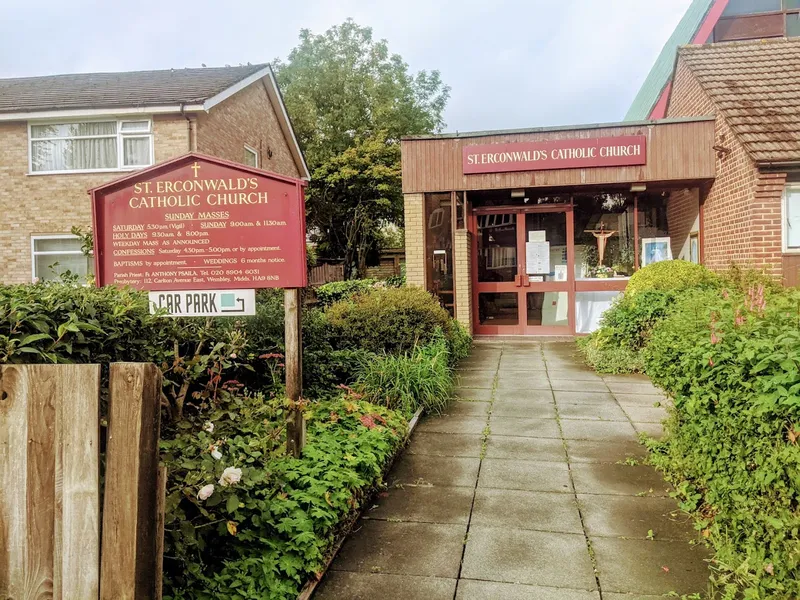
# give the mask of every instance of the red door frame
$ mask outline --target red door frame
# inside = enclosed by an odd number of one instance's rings
[[[573,208],[571,204],[555,204],[526,207],[485,207],[473,209],[470,215],[469,224],[472,240],[473,323],[475,335],[575,335],[575,258]],[[525,216],[529,213],[566,213],[567,282],[531,282],[526,272],[525,258]],[[477,222],[478,216],[488,214],[515,214],[517,238],[517,274],[513,282],[482,283],[478,281],[478,245]],[[568,327],[546,326],[527,326],[527,296],[528,292],[566,292],[568,305]],[[518,294],[518,325],[480,325],[479,293],[508,292]]]

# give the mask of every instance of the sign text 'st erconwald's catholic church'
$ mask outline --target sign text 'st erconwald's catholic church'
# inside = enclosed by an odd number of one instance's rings
[[[96,276],[99,285],[112,284],[126,285],[145,290],[206,290],[279,287],[288,288],[305,287],[306,281],[303,182],[201,155],[187,155],[92,190],[94,219]]]
[[[477,145],[468,145],[463,148],[463,174],[470,174],[578,168],[631,166],[646,164],[646,136],[623,136],[602,138],[561,140],[542,142],[527,142]]]

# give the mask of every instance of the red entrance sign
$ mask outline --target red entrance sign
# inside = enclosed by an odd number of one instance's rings
[[[150,291],[261,288],[301,288],[307,284],[304,205],[304,182],[215,158],[193,153],[155,166],[91,190],[93,214],[96,277],[98,285],[117,284]]]
[[[463,174],[471,174],[581,168],[630,166],[646,164],[646,152],[647,138],[643,135],[599,138],[560,140],[541,142],[526,142],[464,146],[463,151]]]

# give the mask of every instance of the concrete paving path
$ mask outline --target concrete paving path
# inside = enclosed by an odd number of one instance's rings
[[[315,596],[316,600],[631,600],[660,598],[667,593],[688,594],[705,591],[708,576],[705,549],[689,543],[693,536],[691,523],[668,495],[669,489],[655,469],[640,463],[646,452],[636,439],[639,432],[660,436],[665,400],[644,376],[598,376],[581,362],[573,342],[493,341],[476,343],[473,354],[460,368],[458,398],[443,416],[426,418],[417,428],[408,447],[387,478],[389,489],[364,516],[335,560]]]

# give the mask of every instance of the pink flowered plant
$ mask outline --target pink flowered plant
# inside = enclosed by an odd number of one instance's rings
[[[765,289],[762,283],[757,286],[751,286],[745,299],[745,307],[750,311],[762,315],[766,307]]]

